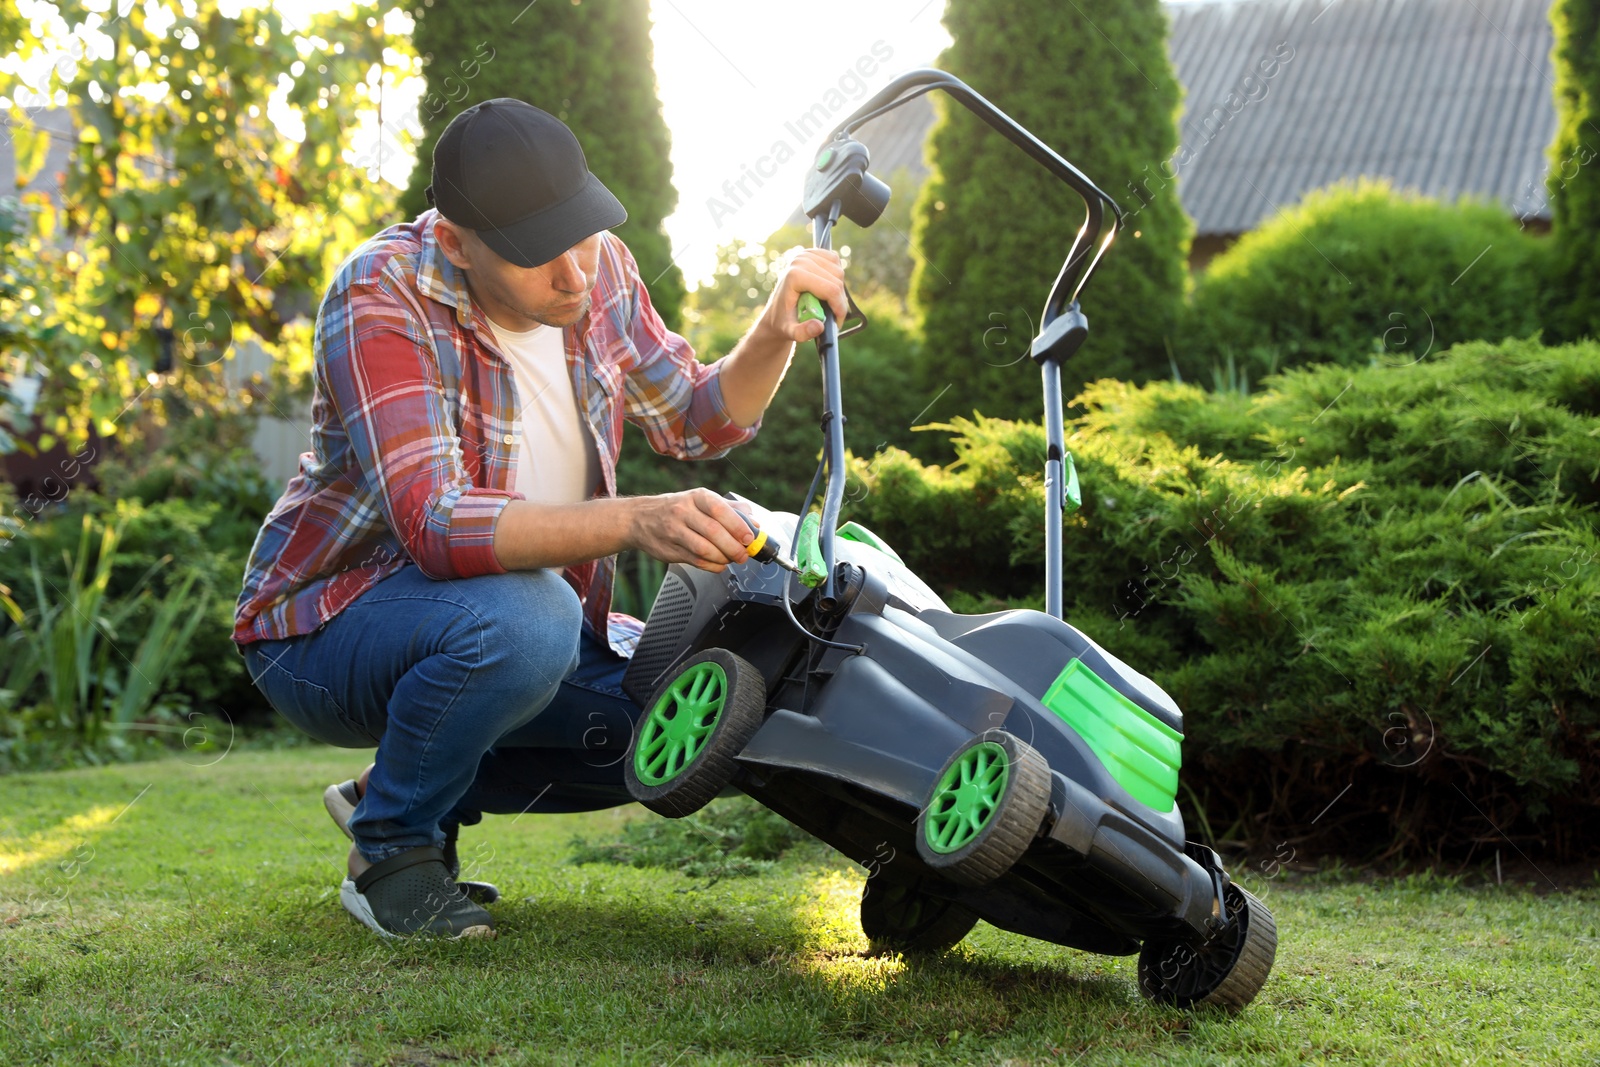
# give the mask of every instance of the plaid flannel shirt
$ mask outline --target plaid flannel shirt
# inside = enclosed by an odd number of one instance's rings
[[[383,231],[357,249],[339,268],[319,307],[314,337],[313,443],[256,537],[236,607],[233,639],[238,645],[312,632],[384,578],[411,563],[437,581],[504,572],[492,548],[495,524],[507,501],[524,497],[512,489],[521,436],[513,371],[499,350],[484,314],[471,300],[464,273],[445,258],[434,236],[435,209]],[[686,340],[668,330],[654,310],[629,249],[614,235],[603,233],[590,312],[562,334],[574,392],[597,447],[603,475],[594,497],[614,496],[624,418],[641,427],[655,451],[681,459],[716,458],[754,437],[762,422],[739,428],[725,410],[720,384],[721,363],[701,364]],[[582,600],[585,626],[623,656],[632,655],[643,623],[610,609],[615,556],[568,566],[564,575]]]

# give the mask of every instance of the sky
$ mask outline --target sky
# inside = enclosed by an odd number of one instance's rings
[[[819,104],[829,113],[829,129],[899,73],[931,64],[950,39],[940,22],[945,0],[766,0],[653,0],[655,65],[664,116],[672,138],[672,163],[680,203],[666,224],[678,264],[691,283],[709,276],[717,245],[735,241],[761,241],[783,223],[800,201],[806,169],[828,130],[799,135],[794,121]]]

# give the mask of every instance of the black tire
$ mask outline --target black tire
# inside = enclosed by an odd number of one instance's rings
[[[869,940],[871,955],[896,953],[932,955],[945,952],[960,942],[979,920],[976,913],[959,904],[924,892],[916,880],[891,878],[881,875],[867,879],[860,906],[860,924]]]
[[[1037,834],[1048,811],[1051,788],[1049,767],[1042,754],[1004,730],[989,730],[955,751],[941,770],[928,799],[916,818],[915,834],[919,857],[938,874],[960,884],[978,886],[990,883],[1005,874],[1024,855]],[[944,852],[930,839],[944,817],[947,800],[946,780],[958,763],[972,758],[973,749],[997,745],[1004,753],[1004,777],[996,800],[977,831],[961,847]]]
[[[671,676],[658,685],[636,727],[624,761],[626,786],[634,799],[651,810],[670,818],[684,817],[698,811],[729,786],[738,768],[736,757],[763,723],[766,703],[765,681],[759,670],[740,657],[722,648],[709,648],[691,657]],[[720,668],[722,691],[720,706],[708,732],[688,760],[663,780],[640,769],[637,758],[641,741],[654,740],[677,715],[688,714],[684,693],[673,689],[680,681],[701,677],[715,679],[715,672],[707,669],[705,663]]]
[[[1185,1009],[1201,1004],[1219,1006],[1231,1012],[1239,1012],[1254,999],[1263,986],[1274,963],[1277,939],[1275,920],[1263,902],[1236,884],[1230,884],[1224,894],[1231,922],[1230,929],[1201,949],[1177,940],[1146,940],[1140,954],[1138,968],[1140,993],[1153,1002]]]

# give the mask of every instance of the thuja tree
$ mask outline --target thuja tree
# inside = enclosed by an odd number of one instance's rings
[[[415,173],[399,206],[410,217],[427,209],[424,191],[431,180],[432,147],[455,114],[474,103],[499,97],[516,97],[550,112],[571,127],[583,147],[590,169],[617,195],[628,211],[629,221],[616,231],[634,253],[654,305],[669,326],[678,327],[685,288],[661,223],[675,206],[677,195],[671,183],[670,141],[655,87],[648,0],[585,0],[571,3],[527,5],[526,0],[423,0],[415,6],[414,46],[422,58],[428,88],[419,117],[423,128]]]
[[[1550,167],[1548,178],[1552,218],[1562,282],[1555,287],[1557,304],[1551,315],[1553,331],[1572,337],[1600,335],[1600,3],[1595,0],[1555,0],[1550,13],[1555,37],[1554,57],[1558,130],[1549,151]]]
[[[941,96],[931,143],[932,174],[917,205],[914,238],[919,256],[911,291],[928,342],[923,384],[929,396],[946,389],[934,415],[960,411],[1037,417],[1040,376],[1025,354],[1051,283],[1084,216],[1078,197],[957,103]],[[955,41],[939,62],[1075,164],[1112,195],[1166,161],[1176,149],[1180,91],[1164,49],[1168,23],[1157,0],[1085,0],[1066,6],[1044,0],[949,0],[944,20]],[[1145,182],[1131,224],[1111,249],[1083,298],[1091,337],[1063,373],[1068,399],[1083,382],[1105,376],[1139,380],[1166,373],[1166,342],[1181,301],[1190,228],[1171,182]]]

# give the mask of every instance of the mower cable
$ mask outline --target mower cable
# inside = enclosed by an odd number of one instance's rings
[[[824,471],[832,472],[835,461],[831,448],[832,442],[827,433],[828,421],[836,416],[830,411],[825,413],[821,423],[824,434],[823,446],[806,497],[796,518],[796,525],[792,535],[793,551],[798,555],[800,550],[799,533],[803,519],[809,512],[821,485]],[[785,613],[794,627],[806,638],[828,647],[843,649],[859,654],[864,654],[866,646],[837,642],[817,635],[808,630],[795,615],[789,595],[789,580],[786,574],[780,596]],[[824,240],[838,216],[839,205],[835,203],[819,241]]]
[[[799,621],[794,612],[789,596],[787,575],[780,596],[786,615],[798,631],[809,639],[829,647],[849,650],[857,654],[864,654],[865,646],[832,641],[812,633]]]

